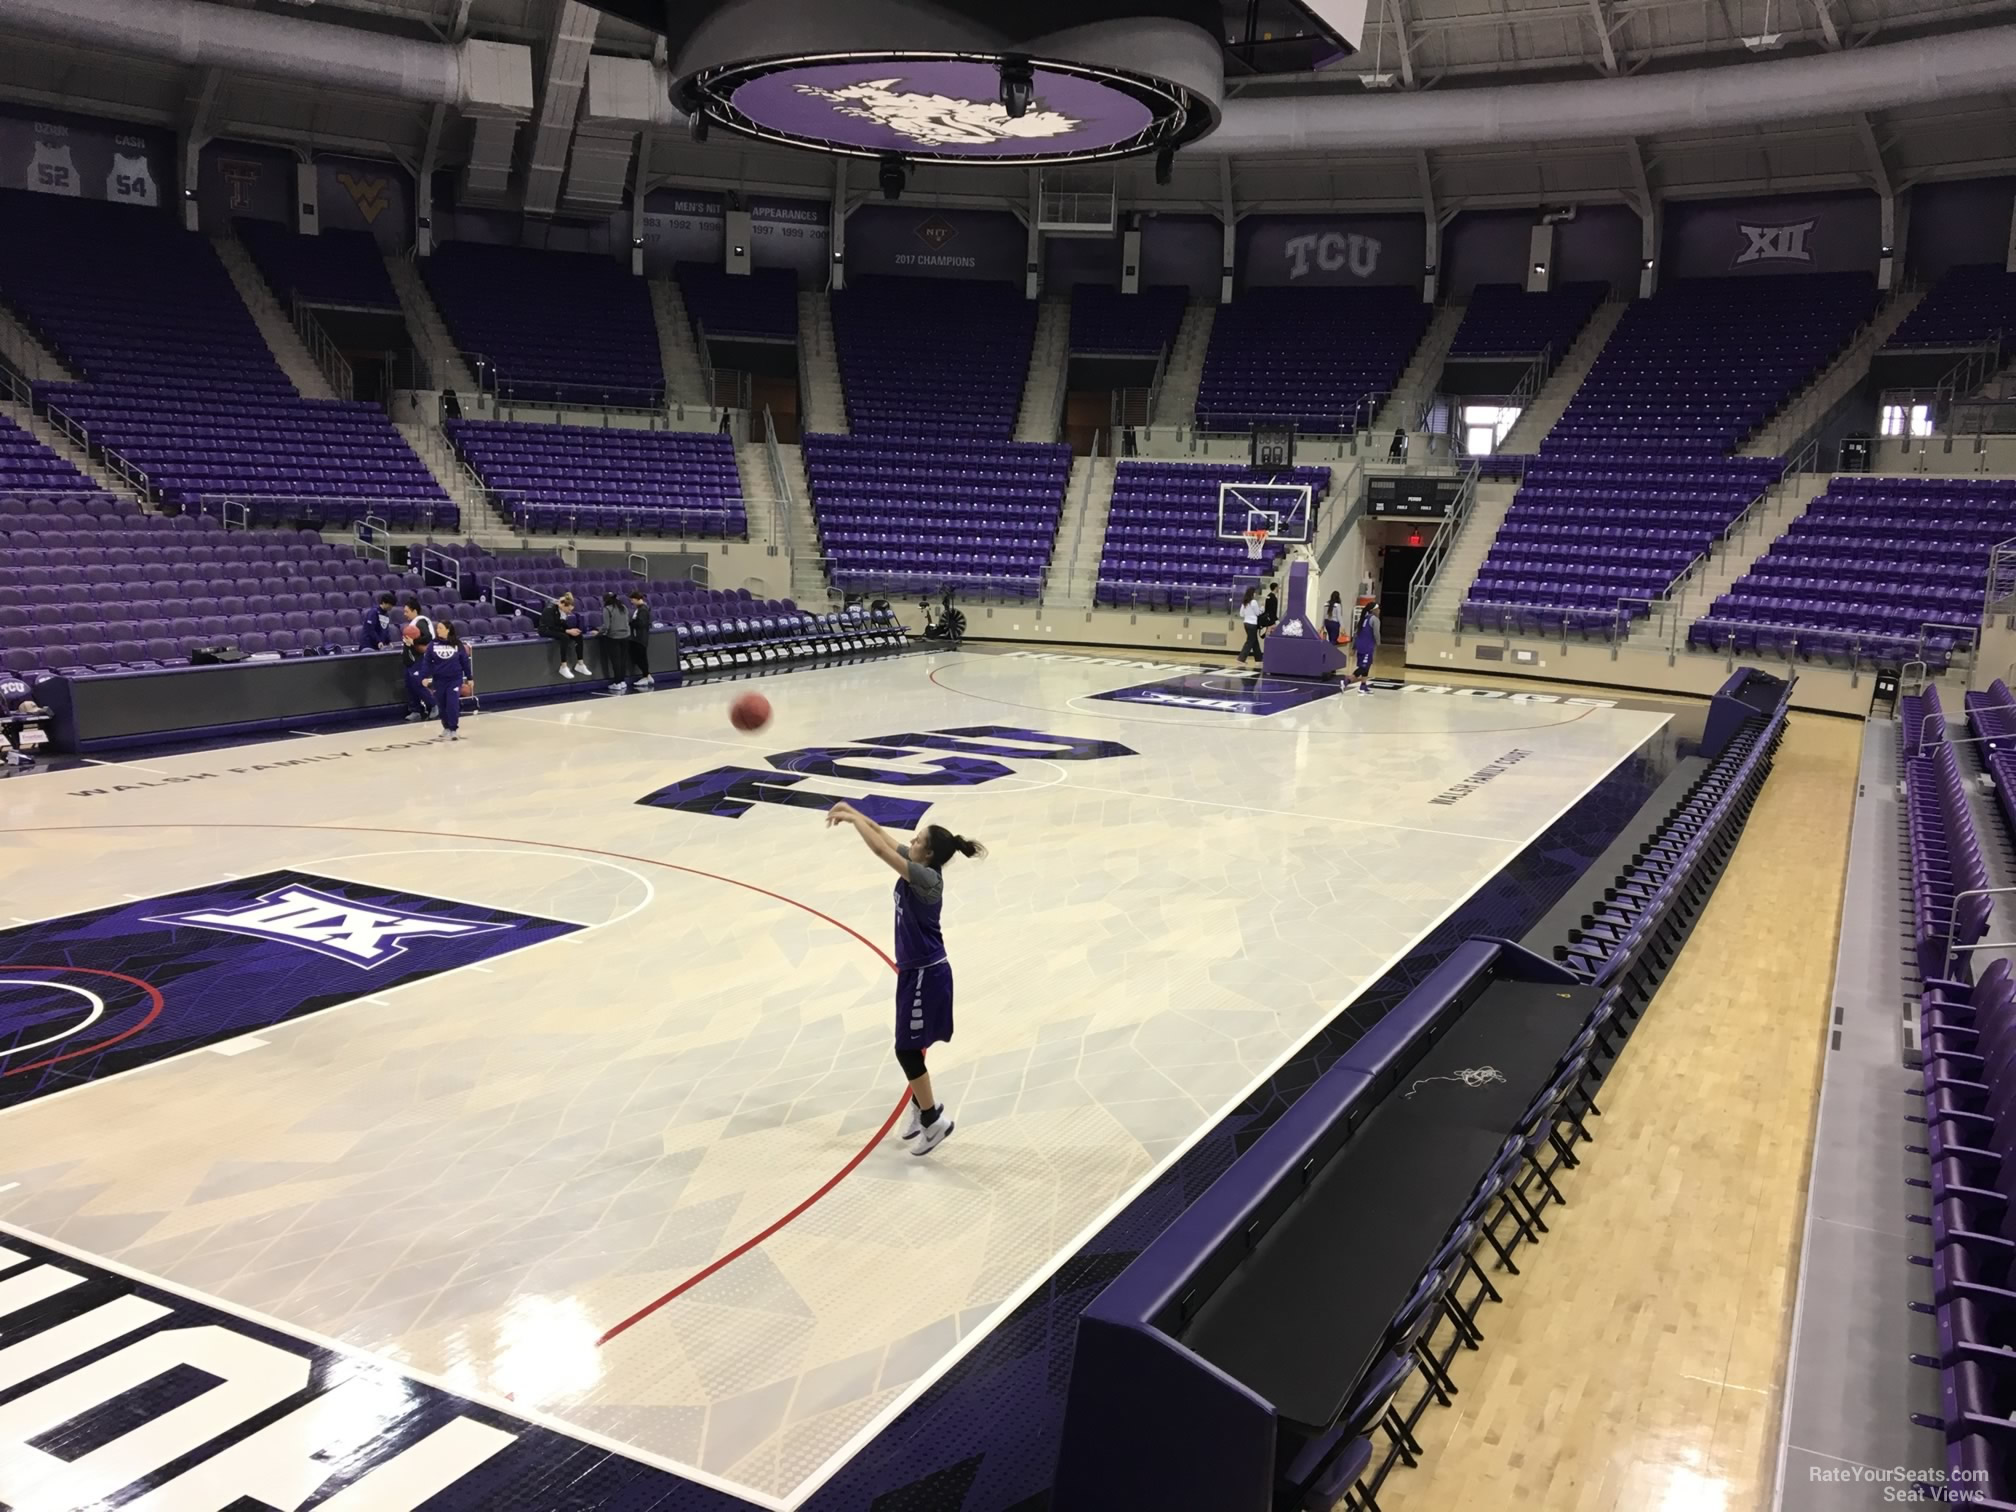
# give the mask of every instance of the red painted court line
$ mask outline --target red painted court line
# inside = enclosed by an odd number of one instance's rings
[[[584,846],[516,837],[378,826],[337,826],[277,823],[218,823],[67,825],[0,829],[0,833],[151,829],[287,829],[329,833],[357,832],[440,838],[475,839],[601,856],[669,869],[733,885],[794,907],[839,929],[872,951],[894,973],[896,964],[886,951],[846,924],[801,901],[743,881],[675,863]],[[873,1137],[814,1192],[773,1223],[602,1334],[596,1342],[600,1348],[715,1273],[758,1246],[809,1210],[850,1175],[888,1134],[904,1111],[908,1090]],[[159,994],[138,979],[126,978],[154,995],[159,1012]]]
[[[105,1040],[34,1063],[9,1069],[3,1074],[10,1076],[46,1068],[64,1061],[105,1049],[139,1033],[156,1020],[165,1009],[165,1001],[160,991],[145,981],[119,972],[71,966],[46,966],[15,963],[0,966],[0,970],[19,970],[82,974],[114,979],[139,988],[146,993],[151,1003],[149,1011],[137,1024]]]
[[[712,1262],[605,1332],[596,1341],[598,1347],[606,1345],[626,1331],[762,1243],[788,1225],[821,1200],[854,1170],[888,1134],[905,1109],[910,1097],[907,1090],[883,1124],[852,1158],[813,1193],[788,1212],[752,1237]]]

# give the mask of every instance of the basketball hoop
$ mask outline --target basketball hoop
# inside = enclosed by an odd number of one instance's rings
[[[1265,546],[1270,533],[1266,528],[1242,532],[1247,548],[1249,559],[1258,560],[1263,556]]]

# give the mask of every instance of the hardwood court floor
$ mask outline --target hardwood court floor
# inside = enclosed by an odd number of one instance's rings
[[[1795,715],[1743,841],[1704,916],[1608,1082],[1594,1147],[1564,1188],[1570,1204],[1516,1276],[1499,1279],[1507,1305],[1486,1307],[1483,1349],[1456,1362],[1459,1396],[1450,1410],[1431,1409],[1417,1431],[1427,1455],[1419,1470],[1396,1469],[1379,1496],[1387,1512],[1538,1508],[1551,1512],[1745,1512],[1770,1507],[1811,1135],[1818,1093],[1862,726],[1853,720]]]

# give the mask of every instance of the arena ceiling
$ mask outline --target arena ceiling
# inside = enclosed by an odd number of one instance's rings
[[[1714,125],[1603,140],[1367,150],[1183,152],[1164,186],[1145,162],[1086,172],[1117,186],[1124,204],[1143,209],[1401,208],[1432,202],[1443,215],[1464,207],[1866,187],[1902,189],[1922,180],[2016,172],[2016,87],[1928,104],[1744,126]],[[1360,51],[1312,69],[1310,49],[1293,38],[1294,8],[1268,0],[1225,0],[1227,101],[1387,102],[1519,85],[1738,71],[1783,59],[1814,58],[2016,23],[2016,0],[1372,0]],[[27,35],[8,37],[10,0],[0,0],[0,99],[318,149],[394,155],[410,165],[454,166],[470,154],[474,127],[452,110],[310,82],[190,66]],[[428,42],[472,37],[530,47],[538,105],[518,132],[510,188],[495,198],[541,214],[606,213],[608,198],[581,199],[561,187],[587,53],[664,61],[659,37],[639,25],[571,0],[206,0],[202,2]],[[831,194],[836,164],[812,155],[716,136],[704,145],[663,124],[643,134],[647,181]],[[912,177],[910,196],[934,203],[1027,204],[1033,188],[1029,169],[925,169]],[[873,195],[873,170],[855,166],[847,193]]]

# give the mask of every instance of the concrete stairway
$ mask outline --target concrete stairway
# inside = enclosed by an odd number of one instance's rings
[[[8,400],[5,389],[0,387],[0,413],[91,478],[97,486],[127,499],[138,498],[135,490],[100,463],[92,461],[86,453],[45,418],[36,416],[29,404]],[[44,346],[5,308],[0,306],[0,357],[31,383],[77,382],[77,375]]]
[[[1626,299],[1609,299],[1600,306],[1507,436],[1500,452],[1529,455],[1537,453],[1544,438],[1566,409],[1630,304]]]
[[[1068,298],[1047,296],[1040,300],[1032,350],[1015,431],[1017,441],[1052,442],[1058,441],[1062,394],[1068,373],[1070,308]]]
[[[384,259],[404,314],[409,333],[437,388],[452,389],[462,396],[474,395],[478,388],[472,371],[460,354],[414,263],[397,253]],[[465,414],[472,407],[464,400]]]
[[[1073,461],[1057,535],[1044,580],[1043,597],[1046,604],[1063,609],[1091,609],[1116,480],[1117,460],[1103,456],[1098,458],[1076,457]]]
[[[810,496],[802,446],[779,444],[778,451],[789,498],[784,517],[787,539],[778,543],[790,556],[792,595],[800,606],[812,612],[822,612],[830,602],[825,565]]]
[[[656,326],[668,401],[677,404],[705,406],[711,402],[708,380],[702,366],[697,345],[680,289],[674,280],[655,279],[648,282]]]
[[[1151,423],[1158,427],[1189,424],[1194,418],[1197,398],[1211,334],[1219,307],[1215,301],[1191,303],[1186,310],[1171,348]]]
[[[44,418],[36,416],[28,405],[0,398],[0,413],[88,476],[93,485],[120,497],[138,501],[138,491],[99,462],[94,461]]]
[[[1715,599],[1726,592],[1812,504],[1831,482],[1831,473],[1789,473],[1745,519],[1739,531],[1717,545],[1693,577],[1680,584],[1668,596],[1668,616],[1680,619],[1678,638],[1683,644],[1688,625],[1707,614]]]
[[[844,435],[849,429],[834,334],[829,295],[821,290],[799,294],[799,367],[802,400],[806,410],[801,418],[803,431]]]
[[[397,429],[461,511],[461,528],[454,538],[466,538],[493,549],[519,546],[522,539],[508,518],[495,508],[477,478],[462,463],[444,434],[434,425],[418,420],[399,420]]]
[[[783,499],[773,478],[766,443],[756,440],[737,444],[736,455],[751,544],[788,549],[788,523],[783,520]]]
[[[308,398],[330,400],[340,397],[296,330],[287,311],[283,311],[242,244],[229,232],[213,239],[213,246],[278,365],[299,393]]]
[[[1465,306],[1449,303],[1436,309],[1426,333],[1374,421],[1373,435],[1386,435],[1403,426],[1411,431],[1417,429],[1421,411],[1438,383],[1451,343],[1465,311]]]
[[[1420,612],[1420,623],[1444,631],[1453,627],[1459,607],[1508,514],[1518,485],[1507,482],[1478,482],[1473,503],[1428,590]]]
[[[1803,437],[1865,380],[1874,357],[1895,330],[1924,297],[1923,289],[1894,292],[1835,360],[1740,450],[1743,456],[1785,456]]]

